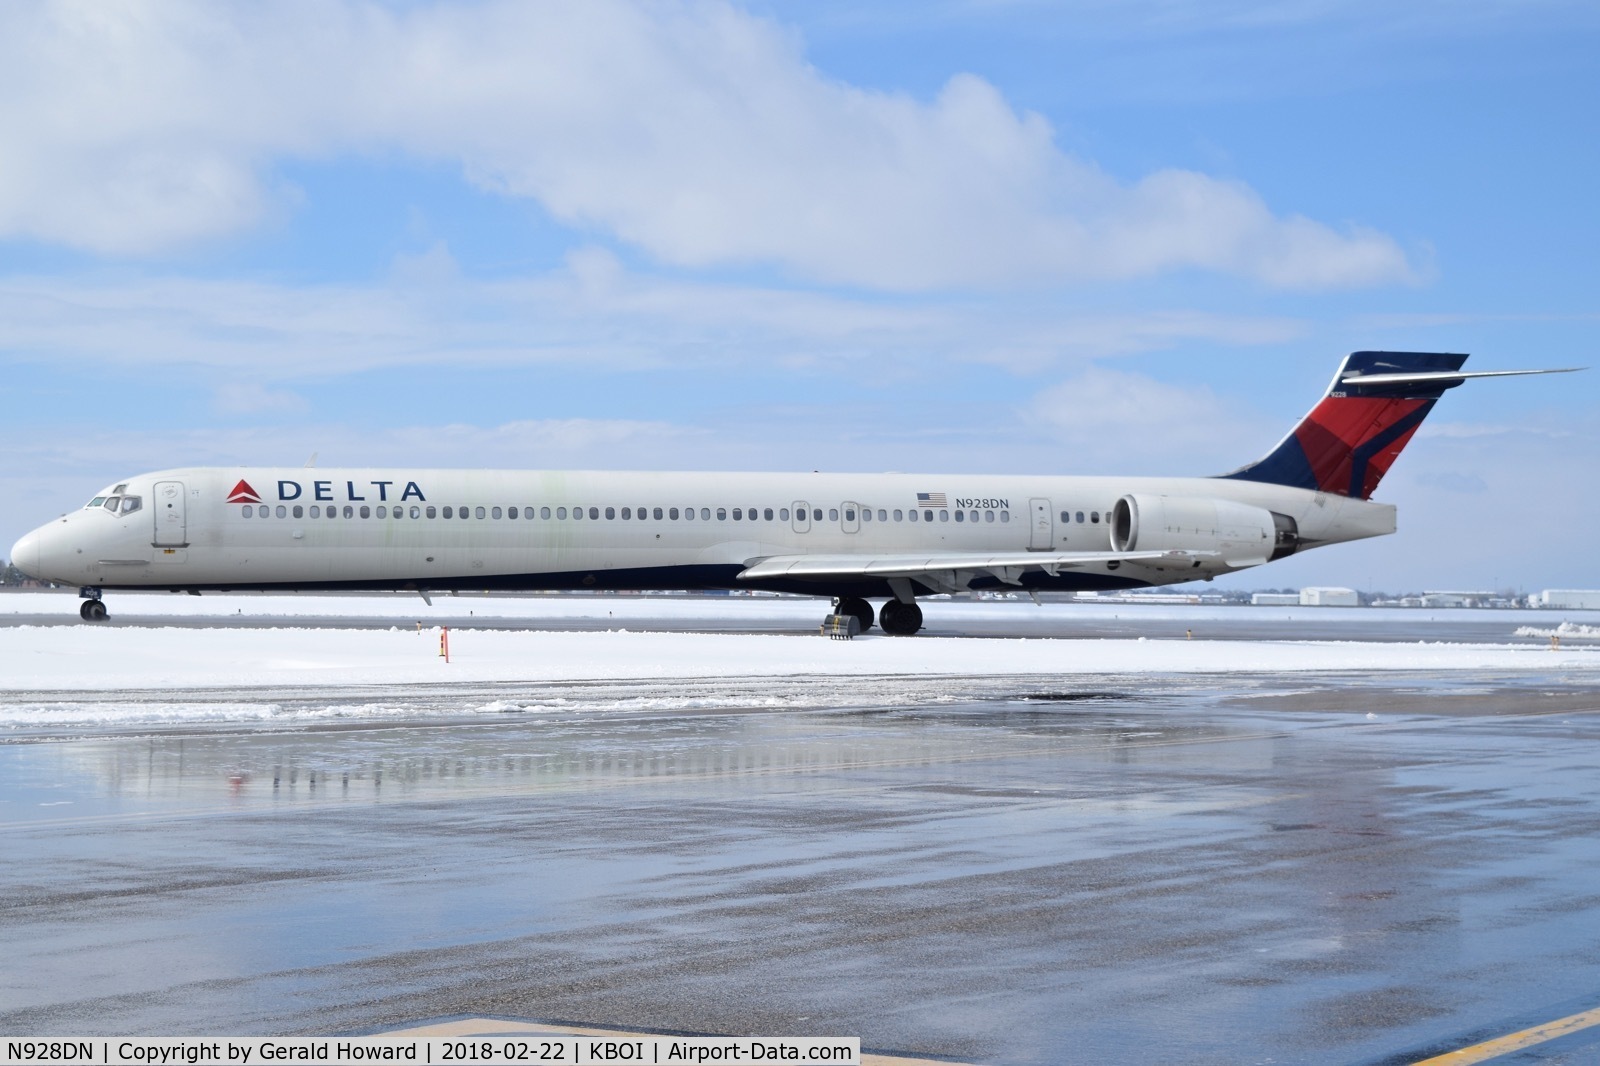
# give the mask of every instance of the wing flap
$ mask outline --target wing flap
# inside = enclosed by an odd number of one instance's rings
[[[751,560],[738,578],[749,581],[782,578],[823,581],[839,578],[911,578],[939,588],[966,588],[974,577],[987,574],[1006,584],[1021,585],[1021,575],[1038,570],[1055,577],[1063,570],[1118,564],[1133,564],[1160,568],[1191,569],[1206,560],[1218,557],[1216,552],[1184,551],[1151,551],[1141,552],[1038,553],[1034,552],[992,553],[913,553],[873,555],[858,554],[779,556]]]

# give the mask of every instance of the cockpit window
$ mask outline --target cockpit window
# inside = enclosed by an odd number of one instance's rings
[[[86,508],[91,509],[100,507],[104,504],[106,497],[102,496],[97,496],[90,501],[86,506]]]
[[[105,499],[104,508],[114,514],[118,512],[122,499],[120,496],[112,496]]]
[[[135,496],[127,496],[123,498],[121,508],[121,514],[126,515],[139,510],[142,505],[142,501],[141,497]]]

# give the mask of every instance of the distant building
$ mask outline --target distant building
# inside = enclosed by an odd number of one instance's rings
[[[1492,605],[1499,598],[1496,593],[1487,591],[1426,591],[1421,598],[1421,607],[1436,608],[1481,607]]]
[[[1565,609],[1600,609],[1600,590],[1585,590],[1554,589],[1542,591],[1530,597],[1529,604],[1534,607]]]
[[[1301,602],[1301,593],[1280,593],[1258,592],[1251,595],[1251,604],[1259,606],[1299,606]]]
[[[1359,596],[1354,589],[1331,587],[1311,587],[1302,589],[1299,594],[1299,604],[1303,606],[1345,606],[1350,607],[1359,606]]]

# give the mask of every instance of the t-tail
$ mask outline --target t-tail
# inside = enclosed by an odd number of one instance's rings
[[[1266,457],[1221,477],[1271,483],[1369,500],[1380,482],[1445,390],[1458,386],[1468,379],[1565,372],[1575,369],[1462,372],[1465,354],[1364,351],[1349,354],[1340,366],[1325,396]]]

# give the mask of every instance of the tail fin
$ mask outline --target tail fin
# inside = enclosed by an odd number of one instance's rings
[[[1325,396],[1265,458],[1221,477],[1271,483],[1368,499],[1444,391],[1478,375],[1458,373],[1468,356],[1459,354],[1362,351],[1346,356]]]

